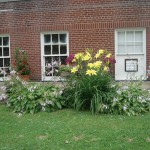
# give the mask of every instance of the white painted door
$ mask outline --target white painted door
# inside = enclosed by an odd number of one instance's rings
[[[145,29],[119,29],[115,31],[115,55],[116,59],[115,72],[115,79],[118,80],[136,80],[140,79],[145,80],[146,78],[146,33]]]

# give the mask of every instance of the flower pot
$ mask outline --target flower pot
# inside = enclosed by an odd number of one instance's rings
[[[19,75],[20,78],[25,81],[29,81],[30,75]]]
[[[61,72],[61,75],[59,76],[64,77],[68,77],[72,74],[69,72]]]

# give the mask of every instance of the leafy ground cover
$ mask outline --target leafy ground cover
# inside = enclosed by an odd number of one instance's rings
[[[134,116],[110,115],[93,115],[89,112],[80,112],[69,109],[65,109],[56,111],[51,113],[42,112],[35,114],[26,114],[19,116],[18,114],[12,113],[10,109],[3,105],[0,105],[0,150],[86,150],[137,150],[148,150],[150,145],[150,113],[145,113],[147,114],[132,117]]]

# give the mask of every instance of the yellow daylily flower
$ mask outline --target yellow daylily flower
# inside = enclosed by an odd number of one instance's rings
[[[86,73],[86,75],[91,75],[89,76],[93,75],[97,75],[97,72],[96,71],[91,69],[92,70],[87,70]]]
[[[91,68],[95,67],[94,66],[94,64],[92,63],[88,63],[87,66]]]
[[[104,68],[104,71],[108,71],[109,69],[106,65]]]
[[[95,56],[96,59],[100,57],[100,54],[98,52]]]
[[[77,59],[82,59],[83,57],[83,53],[77,53],[76,55],[75,53],[75,57],[74,55],[75,59],[79,60]]]
[[[100,68],[102,63],[102,61],[96,61],[94,64],[94,68]]]
[[[85,55],[83,58],[83,60],[87,61],[92,59],[90,55]]]
[[[100,49],[99,52],[100,55],[104,53],[104,50]]]
[[[106,58],[110,58],[111,57],[111,53],[110,53],[106,55]]]
[[[76,73],[78,71],[78,67],[74,66],[76,67],[74,67],[71,69],[71,73]]]

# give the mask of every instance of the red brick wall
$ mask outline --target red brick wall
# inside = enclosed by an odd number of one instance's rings
[[[147,34],[147,42],[146,40],[147,48],[147,64],[150,63],[150,11],[150,0],[84,0],[27,0],[27,1],[0,3],[0,10],[4,10],[8,9],[10,11],[0,11],[0,34],[9,34],[10,36],[12,57],[13,59],[13,53],[15,48],[20,47],[23,49],[28,51],[30,57],[31,67],[34,71],[32,74],[34,79],[39,80],[41,79],[41,56],[40,37],[40,33],[46,31],[69,31],[69,43],[70,53],[75,53],[79,51],[83,51],[87,48],[93,48],[96,50],[100,48],[108,49],[114,54],[114,33],[115,29],[122,28],[134,28],[141,27],[146,28]]]

